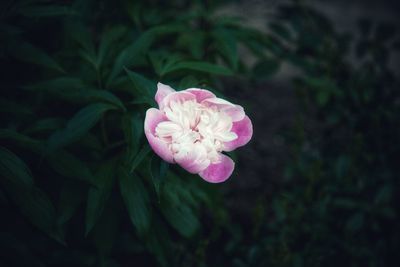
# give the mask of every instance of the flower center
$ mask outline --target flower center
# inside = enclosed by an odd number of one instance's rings
[[[168,120],[158,124],[155,130],[156,136],[169,144],[169,148],[173,152],[174,156],[182,157],[196,150],[196,154],[202,158],[208,159],[213,163],[218,162],[218,153],[224,150],[224,142],[229,142],[239,137],[233,132],[231,132],[232,126],[232,121],[231,117],[216,108],[203,105],[194,101],[190,100],[182,102],[172,102],[163,109]]]

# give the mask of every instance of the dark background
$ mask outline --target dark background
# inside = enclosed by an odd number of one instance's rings
[[[399,88],[399,1],[158,1],[147,1],[6,1],[1,4],[0,27],[1,100],[0,161],[0,266],[363,266],[399,266],[398,249],[400,245],[399,215],[400,101]],[[254,126],[254,134],[250,143],[229,155],[235,159],[236,167],[232,177],[224,183],[211,185],[173,165],[168,166],[149,150],[142,128],[145,111],[152,105],[155,85],[159,80],[178,89],[193,87],[206,88],[244,107]],[[167,69],[180,62],[191,62],[178,70]]]

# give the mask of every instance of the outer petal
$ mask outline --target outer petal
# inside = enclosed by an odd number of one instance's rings
[[[180,166],[186,170],[191,173],[195,173],[196,174],[204,170],[210,165],[210,161],[207,157],[207,152],[205,148],[201,145],[199,144],[200,145],[195,145],[188,150],[188,151],[177,153],[175,156],[175,160]]]
[[[216,98],[216,96],[211,92],[207,90],[203,89],[194,88],[190,88],[185,90],[185,91],[189,92],[195,95],[196,97],[197,102],[200,103],[204,100],[208,98]]]
[[[159,82],[157,85],[157,91],[155,97],[155,99],[159,106],[160,106],[160,104],[165,97],[171,93],[175,92],[175,90],[170,87],[171,86],[165,85]]]
[[[253,132],[253,128],[252,123],[248,116],[244,116],[243,120],[237,122],[233,122],[233,125],[231,131],[237,134],[238,138],[232,141],[224,143],[224,151],[231,151],[248,143],[252,137]]]
[[[174,92],[167,95],[159,104],[160,111],[161,110],[162,110],[169,105],[172,101],[177,102],[181,102],[191,100],[196,100],[196,97],[192,93],[184,91],[177,91],[179,92]]]
[[[204,100],[203,99],[202,104],[209,106],[214,106],[218,108],[219,110],[223,111],[232,118],[233,123],[234,122],[242,120],[244,118],[245,114],[243,107],[230,103],[230,102],[220,98],[208,98]]]
[[[208,168],[198,174],[202,177],[202,178],[208,182],[213,183],[218,183],[223,182],[228,179],[231,175],[234,169],[235,164],[232,159],[225,155],[221,154],[220,155],[220,163],[210,164]]]
[[[159,110],[154,108],[151,108],[147,110],[145,119],[144,124],[144,129],[146,137],[151,147],[157,155],[158,155],[164,160],[170,163],[174,163],[173,155],[169,148],[167,143],[154,135],[155,129],[160,122],[168,120],[167,119],[164,114]]]

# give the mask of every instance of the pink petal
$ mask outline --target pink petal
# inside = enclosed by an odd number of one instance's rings
[[[208,98],[216,98],[216,96],[211,92],[207,90],[203,89],[194,88],[190,88],[185,90],[185,91],[189,92],[195,95],[196,97],[197,102],[200,103],[204,100]]]
[[[224,151],[231,151],[248,143],[252,137],[253,132],[253,128],[252,123],[248,116],[245,116],[242,121],[233,122],[233,125],[231,131],[237,134],[238,138],[232,141],[224,143]]]
[[[172,102],[182,102],[190,100],[196,100],[196,96],[191,93],[183,91],[177,91],[179,92],[174,92],[169,94],[163,99],[159,105],[160,110],[162,110],[166,107]]]
[[[204,170],[210,165],[210,161],[207,157],[207,152],[205,148],[201,145],[196,146],[196,144],[191,150],[186,152],[187,153],[177,153],[174,158],[176,163],[177,163],[183,168],[189,172],[192,173],[196,174]]]
[[[159,110],[154,108],[151,108],[147,110],[145,119],[144,124],[144,129],[146,137],[150,145],[154,152],[158,155],[164,160],[170,163],[174,163],[173,155],[166,142],[160,139],[154,135],[155,129],[160,122],[167,120],[166,116]]]
[[[202,177],[202,178],[208,182],[213,183],[218,183],[223,182],[228,179],[231,175],[234,169],[235,164],[232,159],[225,155],[221,154],[220,155],[220,163],[210,164],[208,168],[198,174]]]
[[[160,106],[160,104],[165,97],[171,93],[175,92],[175,90],[170,87],[171,86],[165,85],[159,82],[157,85],[157,91],[155,97],[155,99],[159,106]]]
[[[231,117],[233,122],[239,121],[243,119],[245,115],[244,109],[241,106],[230,103],[230,102],[220,98],[208,98],[204,100],[201,103],[207,106],[214,106],[218,108],[218,110],[224,111],[225,113]]]

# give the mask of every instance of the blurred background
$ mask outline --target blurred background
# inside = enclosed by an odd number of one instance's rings
[[[342,1],[304,0],[193,1],[177,0],[119,1],[67,0],[63,1],[7,0],[0,3],[0,211],[0,266],[231,266],[236,267],[285,266],[399,266],[397,252],[400,247],[399,210],[400,109],[399,78],[399,1]],[[191,87],[205,88],[244,107],[253,124],[254,134],[249,144],[229,154],[237,163],[232,178],[221,184],[210,184],[174,165],[167,165],[152,152],[142,131],[145,111],[156,104],[153,99],[159,80],[179,90]]]

